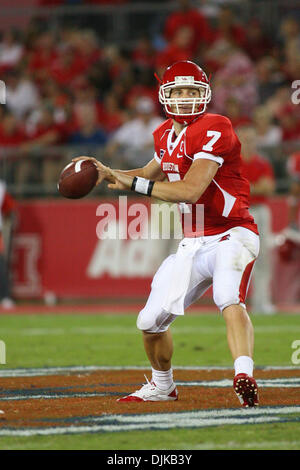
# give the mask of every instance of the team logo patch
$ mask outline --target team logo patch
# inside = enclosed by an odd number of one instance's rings
[[[195,80],[194,81],[194,76],[176,76],[175,79],[175,84],[178,85],[185,85],[190,84],[188,85],[193,85]]]
[[[166,150],[160,149],[160,159],[162,159],[164,157],[165,151]]]
[[[179,172],[179,170],[178,165],[171,162],[163,162],[163,171],[170,171]]]

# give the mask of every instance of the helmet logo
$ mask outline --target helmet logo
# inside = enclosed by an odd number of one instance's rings
[[[195,81],[193,76],[175,76],[175,85],[194,85],[194,83]]]

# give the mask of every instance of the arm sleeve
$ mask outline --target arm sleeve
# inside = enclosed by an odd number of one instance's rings
[[[156,151],[155,150],[154,157],[154,158],[157,162],[159,165],[161,162],[161,160]]]
[[[159,141],[159,136],[158,129],[157,129],[153,132],[154,146],[154,158],[159,165],[161,164],[161,160],[163,155],[160,148]]]

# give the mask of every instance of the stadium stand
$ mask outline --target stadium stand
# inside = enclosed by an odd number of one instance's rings
[[[177,60],[190,59],[202,65],[211,75],[213,99],[209,109],[229,116],[236,127],[244,122],[253,122],[259,136],[259,149],[274,167],[277,193],[288,191],[287,159],[298,147],[300,136],[300,109],[291,102],[291,84],[300,77],[299,23],[289,7],[289,2],[272,2],[272,20],[267,24],[260,22],[259,8],[268,7],[268,2],[217,2],[193,2],[189,1],[144,3],[135,1],[50,1],[42,0],[36,5],[24,28],[2,28],[0,47],[0,73],[7,86],[7,103],[1,109],[0,140],[2,177],[7,181],[9,190],[17,197],[56,194],[56,182],[58,171],[73,152],[80,154],[80,145],[88,143],[88,151],[105,156],[105,149],[121,126],[136,118],[136,102],[141,95],[153,99],[157,119],[163,115],[156,98],[157,88],[153,72],[161,74],[167,65]],[[119,28],[108,31],[112,22]],[[257,16],[250,15],[256,4]],[[119,26],[123,25],[121,42]],[[110,154],[110,163],[115,159]]]

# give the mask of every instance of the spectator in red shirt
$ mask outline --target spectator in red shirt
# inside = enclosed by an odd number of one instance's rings
[[[266,203],[270,195],[274,192],[275,186],[274,172],[271,164],[261,156],[257,154],[256,143],[256,132],[253,126],[248,125],[237,128],[237,133],[241,143],[242,167],[243,174],[248,180],[250,184],[250,211],[255,218],[260,234],[260,253],[255,267],[252,300],[252,308],[254,312],[259,313],[270,314],[274,313],[274,307],[272,303],[271,288],[271,277],[272,267],[270,263],[271,231],[271,213],[269,208]]]
[[[292,229],[299,231],[300,229],[300,216],[299,212],[300,194],[300,150],[290,155],[288,159],[287,166],[288,173],[291,179],[291,184],[289,194],[289,224]]]
[[[68,45],[65,50],[60,53],[58,57],[53,63],[51,67],[50,72],[51,77],[61,85],[68,86],[72,80],[85,73],[88,68],[88,64],[86,62],[76,51],[74,47]]]
[[[257,85],[254,65],[248,56],[231,42],[221,40],[216,42],[207,54],[208,57],[217,61],[219,65],[219,69],[213,76],[213,84],[212,105],[215,113],[224,114],[224,107],[228,97],[235,97],[241,105],[241,110],[243,115],[250,116],[257,101]]]
[[[239,24],[236,20],[235,16],[230,6],[224,5],[221,6],[217,20],[216,28],[213,34],[213,41],[221,40],[225,40],[236,45],[241,48],[245,47],[246,41],[246,32],[243,26]]]
[[[233,96],[229,96],[227,100],[226,99],[224,115],[228,117],[231,121],[234,128],[236,128],[243,125],[251,123],[251,122],[250,118],[242,113],[242,109],[241,104],[238,99],[234,98]]]
[[[193,51],[190,45],[191,42],[192,32],[191,28],[188,26],[182,26],[176,30],[176,31],[171,42],[164,50],[157,54],[156,63],[156,69],[159,76],[162,76],[165,70],[169,65],[178,61],[185,60],[191,60],[193,57]]]
[[[66,30],[65,34],[67,37],[66,41],[67,43],[67,47],[72,47],[76,53],[77,59],[80,59],[84,65],[87,70],[101,58],[102,52],[100,48],[96,34],[91,30],[72,30],[70,31]]]
[[[245,50],[249,56],[253,61],[256,61],[269,53],[270,53],[272,45],[268,37],[264,33],[262,24],[255,18],[250,21],[246,30],[245,31],[246,36],[245,41],[243,46]]]
[[[24,142],[26,138],[25,133],[23,128],[17,119],[13,114],[6,110],[3,114],[0,125],[0,147],[6,148],[17,149],[18,146]]]
[[[156,52],[152,45],[150,38],[146,35],[139,37],[137,44],[132,53],[132,59],[134,63],[137,67],[142,69],[145,68],[153,68],[155,64],[155,60]]]
[[[124,106],[131,112],[135,112],[136,106],[136,101],[142,96],[148,96],[155,104],[157,112],[160,113],[161,111],[161,106],[157,99],[157,82],[154,77],[153,73],[153,69],[147,69],[140,70],[136,81],[134,84],[126,94],[124,101]]]
[[[32,41],[33,47],[28,53],[28,69],[36,82],[39,84],[45,80],[49,78],[50,71],[58,57],[58,54],[55,45],[55,37],[53,33],[49,31],[46,31],[39,35]]]
[[[81,76],[74,80],[70,85],[73,96],[72,118],[72,122],[70,127],[73,133],[77,130],[80,124],[81,120],[81,108],[85,109],[87,105],[94,110],[93,111],[97,117],[99,124],[103,111],[103,107],[97,99],[97,92],[96,88],[92,85],[86,77]]]
[[[210,26],[206,18],[196,9],[192,7],[189,0],[178,0],[178,10],[170,14],[166,21],[164,29],[164,35],[168,42],[172,42],[179,28],[185,27],[189,28],[191,32],[190,34],[188,46],[193,54],[195,54],[198,48],[210,42],[212,34]]]
[[[300,150],[290,155],[287,162],[287,171],[290,177],[290,185],[288,199],[288,226],[281,232],[280,236],[279,253],[280,257],[283,262],[294,263],[295,271],[292,267],[291,273],[289,286],[292,287],[292,292],[296,292],[296,296],[299,295],[299,285],[298,278],[299,280],[300,256],[300,178]]]
[[[280,126],[282,130],[282,138],[283,142],[291,141],[300,140],[300,112],[295,105],[291,103],[287,103],[282,107],[278,110],[277,116]]]
[[[43,150],[42,169],[42,177],[38,177],[45,184],[52,184],[57,179],[58,169],[58,163],[60,166],[61,157],[60,153],[47,152],[47,147],[61,144],[65,139],[65,125],[55,122],[54,115],[52,107],[43,105],[31,117],[27,124],[27,141],[20,148],[26,155],[23,160],[19,175],[18,183],[21,184],[28,180],[29,175],[33,169],[32,155],[37,152],[40,154]]]
[[[118,101],[116,97],[113,93],[108,93],[105,97],[103,102],[98,107],[98,117],[99,123],[106,133],[110,134],[117,130],[126,120],[128,117],[126,112],[120,108]]]

